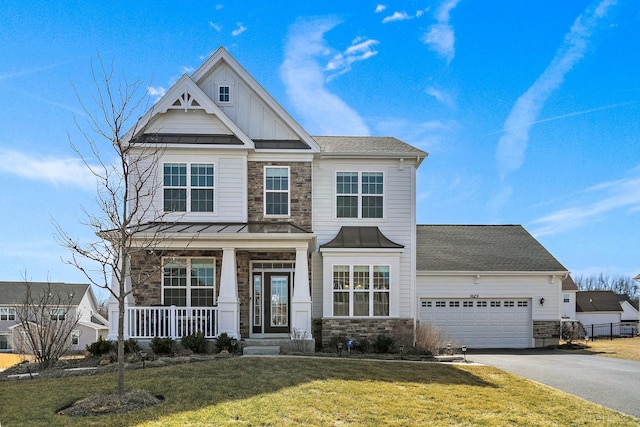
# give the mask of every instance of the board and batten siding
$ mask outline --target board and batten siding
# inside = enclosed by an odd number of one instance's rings
[[[417,275],[417,289],[418,305],[423,298],[464,299],[476,298],[481,299],[499,298],[512,299],[532,299],[532,320],[559,320],[561,316],[561,292],[560,277],[555,277],[550,281],[550,275],[530,275],[513,273],[513,275],[484,275],[480,272],[480,277],[476,279],[476,274],[458,274],[454,273],[438,275],[426,274],[419,271]],[[540,298],[544,298],[544,305],[540,304]]]
[[[144,220],[153,220],[162,217],[163,221],[188,221],[247,222],[247,155],[245,150],[231,151],[233,150],[219,151],[199,147],[197,148],[167,148],[162,154],[157,166],[156,182],[157,187],[153,193],[153,209]],[[163,213],[163,163],[214,163],[214,213],[201,212],[195,213],[188,212],[168,213]]]
[[[384,235],[394,242],[405,246],[399,260],[397,310],[393,310],[400,317],[415,317],[415,241],[416,237],[415,220],[415,163],[406,158],[401,169],[399,160],[345,159],[321,159],[314,162],[313,179],[313,230],[317,237],[316,244],[319,251],[319,246],[332,240],[337,234],[342,226],[377,226]],[[336,218],[335,209],[336,194],[335,181],[336,172],[384,172],[384,219],[354,219]],[[324,285],[323,268],[323,256],[316,252],[312,257],[313,279],[312,297],[314,302],[313,317],[321,317],[323,304],[323,286],[331,287],[331,277],[327,278],[328,282]]]
[[[248,85],[239,77],[233,69],[226,64],[222,64],[196,84],[209,96],[236,125],[252,139],[299,139],[293,131],[267,103]],[[217,103],[217,89],[220,85],[229,86],[230,90],[230,103]]]

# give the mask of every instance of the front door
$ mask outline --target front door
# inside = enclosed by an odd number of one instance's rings
[[[253,280],[254,284],[253,306],[253,333],[287,333],[291,330],[289,328],[290,308],[289,300],[290,284],[290,274],[285,272],[281,273],[273,272],[266,272],[262,274],[254,274]]]

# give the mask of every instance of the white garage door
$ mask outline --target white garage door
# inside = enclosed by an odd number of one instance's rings
[[[525,299],[450,299],[443,298],[439,299],[421,299],[420,316],[421,323],[428,322],[443,330],[454,345],[459,346],[465,345],[470,348],[526,348],[531,346],[532,334],[531,300]]]

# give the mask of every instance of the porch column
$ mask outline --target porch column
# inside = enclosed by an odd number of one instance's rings
[[[235,248],[223,248],[221,275],[220,278],[220,290],[218,300],[218,334],[226,332],[232,338],[240,339],[239,328],[239,305],[237,281],[237,274]]]
[[[302,248],[296,248],[295,276],[293,294],[291,303],[292,317],[292,333],[297,333],[299,339],[304,337],[308,340],[312,340],[311,313],[311,300],[309,288],[309,273],[307,247]]]

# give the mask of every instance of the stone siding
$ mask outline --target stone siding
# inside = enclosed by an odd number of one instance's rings
[[[337,318],[323,318],[321,319],[314,319],[313,325],[314,337],[318,346],[324,349],[328,347],[332,339],[337,338],[348,338],[356,341],[366,339],[373,345],[379,335],[388,336],[392,338],[396,346],[400,345],[413,346],[414,323],[413,319],[403,318],[404,319],[390,318],[365,318],[359,319]]]
[[[248,162],[248,221],[259,222],[265,221],[274,222],[289,221],[307,230],[311,230],[312,206],[312,167],[310,162]],[[264,213],[264,166],[290,166],[290,218],[265,218]]]
[[[559,344],[560,332],[560,320],[533,320],[533,337],[535,341],[535,347],[539,347],[554,346]]]

